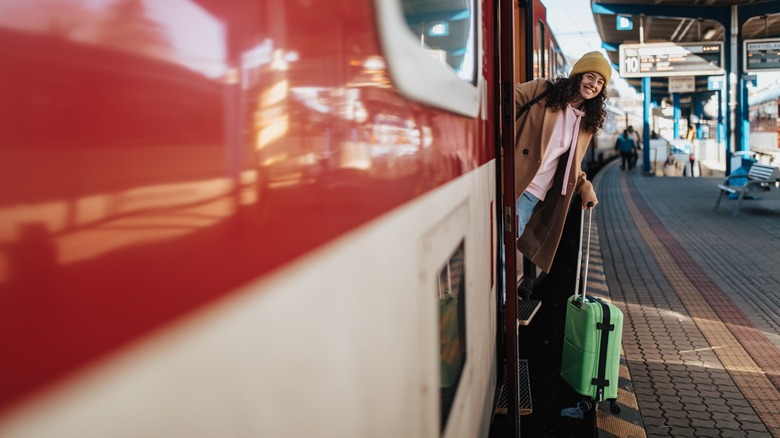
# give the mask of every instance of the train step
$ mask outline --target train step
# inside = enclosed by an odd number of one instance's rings
[[[524,299],[518,301],[518,318],[517,323],[518,327],[521,326],[525,326],[529,325],[532,320],[541,306],[542,303],[541,300]]]
[[[518,367],[518,395],[519,405],[518,407],[520,416],[532,414],[533,409],[532,405],[529,370],[528,361],[524,359],[520,359]],[[508,402],[507,371],[506,363],[505,362],[503,367],[504,379],[504,383],[500,389],[498,402],[495,411],[496,415],[508,415]]]

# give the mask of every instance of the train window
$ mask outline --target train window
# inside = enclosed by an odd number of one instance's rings
[[[556,52],[557,64],[556,73],[555,77],[563,76],[567,76],[568,72],[567,66],[567,62],[560,48],[556,48]]]
[[[440,379],[441,411],[441,428],[444,429],[456,392],[466,358],[465,282],[464,243],[462,241],[444,265],[438,272],[437,287],[439,310]]]
[[[420,48],[429,54],[439,62],[452,68],[462,80],[473,82],[475,75],[473,36],[474,32],[473,11],[471,0],[402,0],[404,16],[406,23],[420,43]]]
[[[534,78],[542,78],[546,77],[545,46],[545,33],[546,33],[544,24],[540,21],[537,22],[537,36],[534,49]]]
[[[563,56],[560,50],[555,43],[551,40],[549,48],[549,62],[550,78],[554,79],[565,74],[564,69],[565,71]]]
[[[476,116],[479,110],[480,100],[477,86],[480,80],[479,69],[481,53],[478,28],[480,22],[475,0],[374,0],[381,44],[393,84],[408,98],[468,116]]]

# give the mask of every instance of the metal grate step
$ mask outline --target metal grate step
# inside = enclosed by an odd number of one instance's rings
[[[520,415],[527,415],[531,414],[533,410],[531,396],[528,360],[520,359],[518,369],[518,388],[519,410]],[[499,398],[495,413],[498,415],[508,415],[508,408],[507,373],[506,362],[503,367],[504,377],[504,383],[501,387],[499,394]]]
[[[521,326],[525,326],[529,325],[535,315],[541,306],[542,303],[541,300],[535,300],[526,299],[518,301],[518,319],[517,323],[518,327]]]

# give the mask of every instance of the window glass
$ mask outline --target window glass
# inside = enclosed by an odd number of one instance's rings
[[[451,408],[466,358],[465,281],[464,242],[462,241],[438,273],[437,286],[437,293],[439,304],[440,373],[440,392],[442,408],[441,427],[443,431]]]
[[[407,25],[418,38],[421,47],[433,57],[443,64],[453,69],[461,79],[470,82],[475,82],[475,57],[474,18],[475,14],[474,0],[402,0],[404,17]]]
[[[555,64],[553,73],[552,78],[557,78],[561,76],[567,76],[566,60],[560,48],[554,45],[553,45],[551,49],[554,54]]]
[[[546,77],[545,58],[545,54],[544,52],[545,48],[544,44],[545,38],[545,28],[543,23],[540,20],[537,24],[537,37],[534,46],[534,78],[542,78]]]

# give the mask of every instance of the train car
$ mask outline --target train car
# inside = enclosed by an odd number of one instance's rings
[[[748,98],[749,105],[750,141],[750,148],[755,151],[772,154],[777,154],[780,150],[780,117],[778,111],[780,104],[780,84],[775,84],[774,86],[761,90]]]
[[[531,58],[498,51],[498,31],[515,2],[383,0],[317,2],[300,0],[94,0],[30,0],[0,4],[0,259],[0,437],[239,437],[457,437],[486,436],[493,417],[504,354],[504,296],[515,297],[506,280],[502,188],[513,186],[500,161],[502,125],[498,59],[516,66],[520,81]],[[529,35],[521,19],[511,32],[521,48]],[[548,33],[550,68],[562,65]],[[539,13],[545,8],[538,0],[524,5]]]
[[[566,57],[563,53],[557,40],[547,24],[546,8],[542,7],[534,7],[533,12],[533,23],[534,29],[532,61],[533,59],[533,78],[542,78],[553,79],[563,76],[567,76],[571,68]]]

